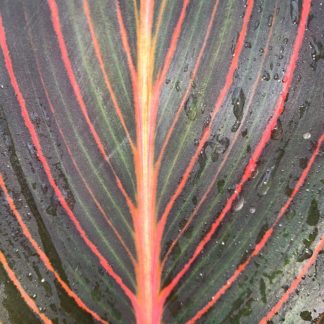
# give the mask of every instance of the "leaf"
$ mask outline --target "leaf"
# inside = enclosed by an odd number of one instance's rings
[[[320,1],[234,1],[160,0],[121,1],[57,0],[38,1],[3,0],[0,4],[0,147],[0,230],[1,322],[110,323],[249,323],[321,321],[323,317],[323,249],[324,245],[323,196],[323,167],[324,73],[322,24],[324,13]]]

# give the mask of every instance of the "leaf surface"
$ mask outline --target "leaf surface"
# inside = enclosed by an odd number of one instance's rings
[[[23,315],[28,321],[89,323],[96,322],[127,323],[248,323],[320,321],[324,312],[323,287],[324,206],[323,201],[324,82],[323,7],[320,1],[300,0],[278,1],[119,0],[94,1],[86,0],[63,1],[59,0],[36,1],[4,0],[0,2],[0,153],[0,256],[1,296],[0,321],[19,324]],[[21,315],[15,315],[15,308],[21,309]]]

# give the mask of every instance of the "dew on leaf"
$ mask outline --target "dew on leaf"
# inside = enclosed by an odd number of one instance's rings
[[[301,10],[302,4],[302,0],[291,0],[290,5],[290,13],[291,19],[293,23],[294,24],[298,24],[300,17]]]
[[[271,80],[270,79],[270,75],[269,72],[265,71],[264,71],[262,75],[262,80],[267,81]]]
[[[199,168],[194,177],[193,182],[195,183],[200,177],[206,166],[207,160],[207,155],[206,151],[208,147],[212,145],[212,142],[208,142],[210,141],[206,142],[200,153],[198,158]]]
[[[260,23],[260,20],[256,20],[254,24],[254,30],[255,30],[259,27]]]
[[[313,232],[309,234],[308,238],[303,240],[303,242],[305,246],[305,247],[309,248],[315,240],[318,234],[318,229],[316,226]]]
[[[194,121],[197,117],[198,101],[197,96],[193,95],[190,95],[185,104],[184,110],[185,110],[186,115],[190,121]]]
[[[305,115],[303,114],[307,111],[305,110],[308,110],[310,106],[310,102],[306,101],[301,105],[299,107],[299,117],[300,119]]]
[[[244,47],[247,48],[251,48],[252,47],[251,42],[246,41],[244,44]]]
[[[247,128],[241,132],[242,137],[246,137],[248,132]]]
[[[208,115],[205,119],[203,123],[203,128],[204,128],[208,127],[211,121],[211,115]]]
[[[213,146],[213,150],[211,154],[211,158],[213,162],[216,162],[220,156],[222,154],[226,151],[230,143],[230,141],[227,137],[221,138],[218,136],[217,135],[216,141]]]
[[[299,161],[299,166],[301,169],[305,169],[307,167],[308,159],[306,158],[300,158]]]
[[[179,92],[181,89],[180,85],[180,81],[176,81],[175,87],[177,92]]]
[[[232,127],[232,132],[236,132],[240,125],[243,115],[243,111],[245,103],[245,95],[242,88],[236,88],[233,93],[232,98],[233,112],[236,119],[236,120],[233,126]]]
[[[271,139],[276,140],[280,140],[282,138],[283,134],[283,127],[280,119],[278,119],[276,127],[273,129],[271,135]]]
[[[308,225],[312,226],[316,226],[318,223],[320,216],[320,214],[317,201],[315,200],[317,199],[312,199],[311,204],[308,211],[307,221],[306,221]]]
[[[323,44],[319,41],[317,41],[314,39],[312,39],[310,43],[310,46],[312,50],[311,52],[311,56],[313,61],[316,62],[322,59],[324,59],[324,48]]]
[[[311,133],[307,132],[303,134],[303,138],[306,140],[307,140],[311,138]]]
[[[223,193],[224,191],[225,181],[226,180],[222,179],[218,181],[217,184],[218,191],[219,193]]]
[[[312,316],[310,311],[303,311],[300,313],[300,317],[305,321],[312,321]]]
[[[259,196],[265,196],[268,192],[270,188],[271,184],[271,180],[275,166],[273,166],[268,169],[267,169],[257,187],[257,191]]]
[[[233,206],[233,210],[236,212],[240,211],[244,206],[245,201],[244,197],[239,197],[236,201]]]
[[[266,286],[265,282],[263,278],[261,278],[260,281],[260,290],[261,298],[262,302],[266,304],[267,303],[266,290]]]
[[[297,262],[302,262],[307,259],[311,258],[312,254],[313,256],[313,251],[311,249],[307,248],[306,248],[298,255],[297,260]]]

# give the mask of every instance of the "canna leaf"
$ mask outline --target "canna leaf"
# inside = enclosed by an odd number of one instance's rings
[[[297,323],[308,322],[321,323],[324,313],[323,290],[324,207],[323,203],[324,81],[324,13],[322,3],[316,0],[258,1],[138,0],[74,1],[52,0],[41,1],[1,0],[0,5],[0,231],[0,321],[6,323],[176,323]]]

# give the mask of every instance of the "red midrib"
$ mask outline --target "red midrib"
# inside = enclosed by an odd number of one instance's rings
[[[155,207],[156,197],[156,180],[154,170],[154,152],[155,116],[156,107],[152,105],[153,100],[152,83],[152,73],[154,64],[151,53],[152,49],[152,27],[154,4],[153,0],[141,1],[139,14],[140,16],[137,35],[137,59],[136,82],[134,96],[137,144],[137,153],[134,158],[136,174],[137,190],[137,213],[134,219],[135,241],[137,253],[136,279],[137,283],[137,305],[135,312],[137,323],[149,324],[154,323],[160,323],[162,315],[162,308],[158,303],[158,299],[160,287],[160,277],[159,242],[155,246],[156,230],[156,211]]]

